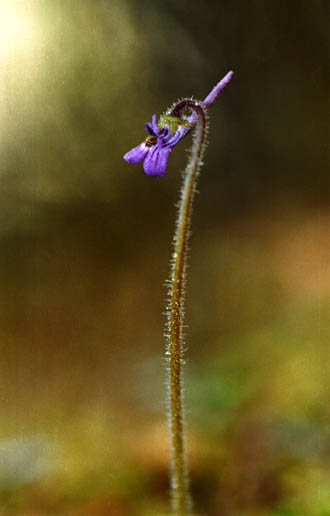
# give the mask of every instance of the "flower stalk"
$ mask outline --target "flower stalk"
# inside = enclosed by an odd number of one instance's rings
[[[196,116],[196,122],[190,160],[185,171],[179,206],[174,242],[174,249],[172,257],[169,290],[167,348],[169,383],[169,421],[171,444],[171,495],[174,514],[178,516],[189,516],[191,508],[191,499],[189,491],[184,436],[183,405],[183,384],[182,373],[184,340],[183,329],[187,255],[193,201],[205,146],[207,128],[206,111],[201,104],[189,99],[183,99],[173,109],[172,114],[176,115],[186,108],[190,108]]]

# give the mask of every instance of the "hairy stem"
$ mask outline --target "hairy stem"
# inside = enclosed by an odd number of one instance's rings
[[[169,420],[171,444],[171,490],[173,509],[175,516],[187,516],[191,514],[191,502],[185,456],[184,423],[183,418],[183,379],[182,374],[184,343],[183,327],[186,269],[188,245],[193,201],[196,188],[196,184],[202,162],[203,151],[204,153],[207,126],[206,121],[206,111],[202,105],[190,99],[184,99],[175,105],[170,115],[177,116],[188,107],[196,114],[192,150],[184,175],[184,179],[179,202],[179,207],[174,238],[174,250],[171,263],[171,271],[169,283],[169,291],[167,349],[166,353],[169,361]]]

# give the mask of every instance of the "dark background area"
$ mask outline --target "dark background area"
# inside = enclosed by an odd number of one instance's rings
[[[163,316],[176,201],[190,141],[186,139],[172,151],[165,178],[147,178],[141,165],[128,165],[121,156],[145,138],[144,124],[179,98],[190,95],[202,100],[229,69],[235,70],[234,79],[210,111],[210,134],[194,210],[187,295],[187,336],[186,395],[189,460],[196,516],[329,516],[329,114],[330,1],[224,1],[48,0],[0,1],[0,340],[1,346],[0,513],[4,515],[25,513],[131,516],[168,515],[168,440],[166,418]]]

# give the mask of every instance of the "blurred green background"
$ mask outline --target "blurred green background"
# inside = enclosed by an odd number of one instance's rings
[[[330,516],[329,486],[329,112],[330,1],[308,1],[94,0],[1,0],[0,5],[0,332],[1,336],[0,387],[0,515],[32,514],[114,516],[152,516],[168,513],[168,441],[165,411],[163,312],[180,171],[184,168],[189,137],[172,152],[165,178],[148,179],[140,165],[127,165],[121,156],[145,138],[144,123],[183,96],[203,98],[229,69],[235,69],[235,78],[212,109],[209,141],[194,211],[187,302],[187,342],[186,389],[189,460],[196,514],[203,516]]]

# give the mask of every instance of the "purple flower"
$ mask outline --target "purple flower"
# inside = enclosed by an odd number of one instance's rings
[[[127,162],[136,164],[142,161],[145,173],[149,176],[162,176],[165,174],[168,157],[173,147],[186,135],[190,128],[182,125],[178,125],[175,131],[172,133],[167,122],[163,127],[159,128],[156,123],[156,115],[152,115],[152,123],[146,123],[145,128],[150,134],[145,141],[125,154],[124,158]]]
[[[169,154],[174,146],[193,128],[196,122],[196,116],[193,112],[188,118],[180,118],[167,115],[161,117],[158,126],[156,122],[156,115],[152,115],[152,123],[146,123],[145,127],[149,134],[145,141],[125,154],[124,158],[127,162],[135,164],[143,161],[144,172],[149,176],[163,176],[165,173]],[[225,75],[200,104],[207,111],[230,81],[233,75],[232,70]]]

